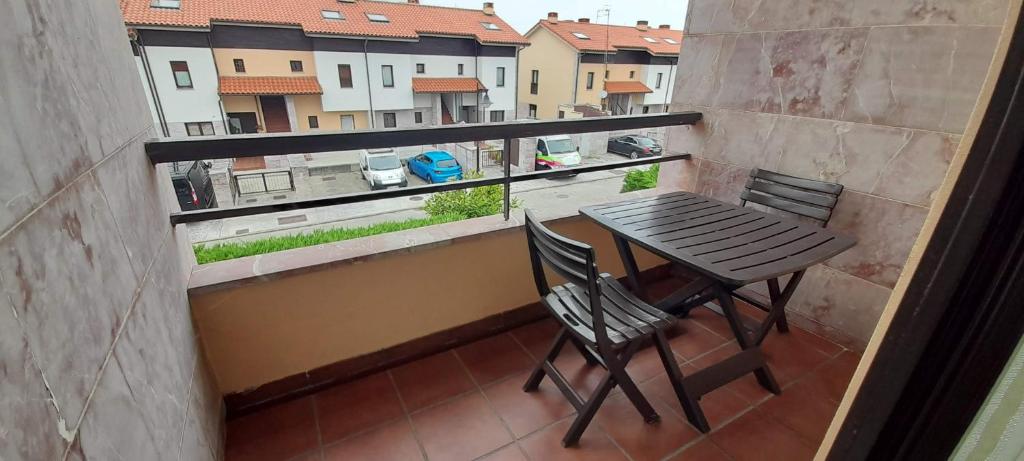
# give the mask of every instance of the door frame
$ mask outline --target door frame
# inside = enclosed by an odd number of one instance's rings
[[[895,459],[948,459],[977,414],[1024,334],[1024,309],[1020,309],[1020,299],[1024,299],[1024,210],[1024,48],[1024,25],[1019,17],[1011,33],[1007,54],[969,151],[924,250],[888,328],[826,456],[827,460]]]

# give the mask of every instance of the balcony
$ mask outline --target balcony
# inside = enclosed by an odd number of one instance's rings
[[[166,459],[193,460],[458,459],[1011,459],[1020,453],[1014,402],[1019,362],[1021,245],[1020,139],[1022,46],[1019,2],[960,3],[941,14],[908,1],[829,7],[810,2],[750,5],[691,0],[669,114],[502,122],[426,128],[153,138],[156,131],[114,3],[41,1],[14,3],[0,23],[8,47],[0,49],[5,78],[0,104],[7,117],[0,134],[0,256],[0,459]],[[691,283],[694,276],[637,244],[635,271],[607,228],[580,214],[581,207],[685,192],[736,205],[753,169],[766,169],[845,185],[826,230],[858,239],[857,246],[812,266],[787,304],[790,332],[769,331],[761,349],[782,392],[773,395],[750,372],[704,394],[700,402],[712,428],[703,434],[689,421],[658,353],[649,345],[638,350],[626,370],[661,418],[647,425],[621,389],[615,386],[576,446],[562,447],[562,438],[579,412],[548,378],[531,394],[520,389],[559,327],[538,299],[526,239],[524,206],[553,231],[593,246],[600,268],[652,301]],[[475,160],[484,177],[375,191],[302,192],[181,212],[167,163],[275,157],[283,169],[289,155],[310,157],[304,168],[334,168],[325,152],[463,144],[467,160],[484,141],[490,154]],[[247,223],[269,218],[285,233],[300,215],[326,227],[334,213],[486,187],[501,191],[494,214],[199,264],[192,245],[202,223],[222,223],[232,239],[263,231]],[[631,132],[664,128],[665,155],[538,172],[512,149],[540,136]],[[669,357],[689,378],[744,351],[734,333],[749,326],[721,318],[725,296],[693,310],[668,331]],[[607,364],[589,364],[576,348],[568,346],[555,363],[585,398],[596,392]],[[621,172],[657,164],[662,169],[655,188],[621,193]],[[762,310],[737,300],[739,313],[756,321],[768,319]],[[761,300],[783,296],[769,285],[742,295]],[[761,358],[752,352],[731,363]]]

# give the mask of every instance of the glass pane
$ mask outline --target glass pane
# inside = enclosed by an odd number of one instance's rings
[[[214,128],[214,126],[212,122],[206,122],[201,124],[202,135],[206,135],[210,136],[216,134]]]
[[[177,87],[191,87],[192,84],[189,72],[185,71],[175,71],[174,75]]]
[[[185,125],[187,134],[190,136],[199,136],[202,134],[199,125],[195,123],[186,123]]]

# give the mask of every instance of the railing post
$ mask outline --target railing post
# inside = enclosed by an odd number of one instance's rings
[[[504,198],[503,203],[505,220],[508,221],[510,217],[510,197],[511,175],[511,138],[505,138],[503,141],[503,152],[502,156],[504,181]]]

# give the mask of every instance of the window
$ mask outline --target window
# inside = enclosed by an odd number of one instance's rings
[[[367,18],[372,22],[381,23],[388,23],[389,19],[385,15],[381,14],[371,13],[366,13]]]
[[[648,114],[650,109],[649,106],[643,106],[642,111],[643,114]]]
[[[656,86],[655,84],[656,89],[659,88],[661,88],[662,84],[662,81],[663,73],[658,73],[656,77]]]
[[[418,111],[414,113],[414,123],[419,124],[423,123],[423,113],[419,111]]]
[[[161,8],[180,9],[181,0],[151,0],[151,7],[157,8]]]
[[[341,129],[344,130],[355,130],[354,116],[352,115],[340,115]]]
[[[534,104],[529,104],[528,109],[528,116],[532,118],[536,118],[537,116],[537,106]]]
[[[635,71],[630,71],[629,74],[629,78],[632,79],[635,77]]]
[[[678,44],[679,42],[673,39],[669,38],[665,38],[664,40],[666,43],[673,44]]]
[[[608,79],[610,75],[610,71],[606,70],[604,73],[604,79],[606,80]]]
[[[530,93],[535,95],[538,94],[539,78],[539,70],[531,70],[531,76]]]
[[[331,10],[322,10],[321,15],[324,19],[335,20],[341,20],[345,18],[339,11]]]
[[[343,88],[353,88],[353,82],[351,66],[347,64],[339,64],[338,68],[340,87]]]
[[[416,66],[416,73],[419,74],[424,74],[425,72],[425,64],[421,63],[417,63]]]
[[[193,84],[191,78],[187,62],[183,61],[171,61],[170,65],[177,88],[193,88]]]
[[[587,90],[591,90],[593,89],[594,81],[594,72],[589,72],[587,73],[586,82],[586,88]]]
[[[292,72],[302,72],[303,70],[303,64],[301,60],[291,60],[290,63],[290,67]]]
[[[505,67],[496,67],[496,87],[505,87]]]
[[[491,122],[503,122],[505,114],[504,111],[491,111],[489,116]]]
[[[641,38],[650,43],[657,43],[657,40],[651,37],[645,36]]]
[[[565,113],[563,110],[559,110],[558,113],[558,118],[560,119],[564,119],[565,117]]]
[[[464,64],[458,64],[457,67],[457,74],[461,76],[462,75],[464,75]]]
[[[308,116],[308,124],[310,129],[315,129],[319,128],[318,120],[318,116]]]
[[[572,33],[576,38],[585,40],[589,40],[591,38],[590,37],[583,33],[579,32],[572,32]]]
[[[382,65],[382,78],[383,86],[387,88],[392,88],[395,86],[394,84],[393,65]]]
[[[500,29],[496,24],[489,22],[481,22],[481,24],[485,29],[490,30],[500,30]]]
[[[393,128],[397,126],[396,113],[392,112],[384,112],[383,115],[383,122],[385,128]]]
[[[233,62],[235,72],[241,73],[245,73],[246,72],[245,67],[244,60],[242,59],[234,59]]]
[[[212,122],[189,122],[185,124],[186,131],[188,136],[210,136],[215,135],[214,126]]]

